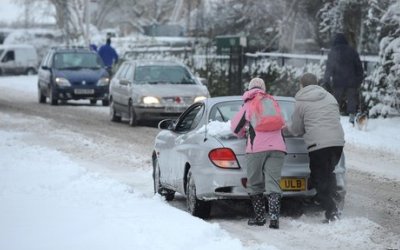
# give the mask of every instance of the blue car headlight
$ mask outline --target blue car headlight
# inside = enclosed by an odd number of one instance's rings
[[[56,84],[61,87],[69,87],[71,86],[71,82],[70,84],[69,80],[66,79],[61,77],[56,77],[55,80]]]
[[[107,77],[103,77],[99,79],[97,83],[97,86],[108,86],[110,81],[111,80]]]

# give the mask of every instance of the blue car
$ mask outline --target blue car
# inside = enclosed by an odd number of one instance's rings
[[[44,58],[39,68],[38,75],[38,99],[39,103],[45,103],[48,97],[51,105],[57,105],[59,100],[65,101],[70,100],[88,99],[92,105],[96,104],[97,100],[101,100],[103,106],[109,106],[109,87],[110,77],[99,55],[87,48],[52,48]]]

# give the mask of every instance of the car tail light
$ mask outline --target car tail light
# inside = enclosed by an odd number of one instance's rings
[[[213,164],[217,166],[218,167],[226,169],[239,169],[240,167],[237,160],[236,156],[233,151],[229,148],[216,148],[218,149],[214,149],[209,152],[209,158]]]

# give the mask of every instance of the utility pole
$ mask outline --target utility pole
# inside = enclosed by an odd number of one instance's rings
[[[190,21],[191,17],[190,19],[191,9],[191,1],[193,0],[188,0],[187,2],[188,6],[186,7],[188,7],[187,12],[187,36],[189,36],[190,26],[191,24],[190,23],[191,19]]]
[[[90,46],[90,4],[89,0],[85,0],[85,33],[85,39],[86,45]]]
[[[68,1],[64,1],[63,3],[64,7],[63,16],[63,24],[65,32],[65,38],[66,46],[69,47],[70,43],[69,38],[70,40],[69,23],[69,16]]]

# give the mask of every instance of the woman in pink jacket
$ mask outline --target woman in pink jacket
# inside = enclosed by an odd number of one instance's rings
[[[254,210],[255,216],[249,219],[248,224],[261,226],[266,225],[264,191],[267,195],[270,220],[270,228],[279,229],[280,202],[282,193],[280,186],[281,172],[286,152],[286,148],[281,130],[284,125],[283,119],[276,101],[269,95],[265,93],[265,84],[263,80],[259,78],[254,78],[250,81],[248,89],[243,96],[244,104],[240,110],[231,121],[231,130],[239,137],[247,136],[246,156],[247,164],[247,188]],[[269,117],[278,118],[279,122],[272,127],[265,129],[261,129],[258,125],[263,117]],[[258,105],[257,100],[265,100],[267,104]],[[272,122],[268,122],[267,125],[274,123]]]

